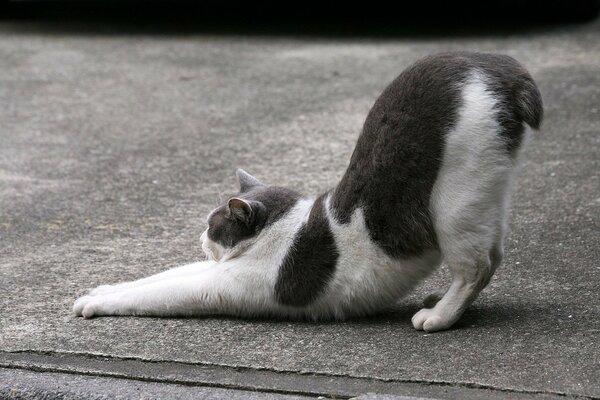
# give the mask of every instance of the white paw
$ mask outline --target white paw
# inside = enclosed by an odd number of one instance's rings
[[[73,311],[76,316],[83,316],[83,311],[86,305],[90,303],[93,299],[92,296],[86,295],[88,296],[83,296],[77,299],[74,304],[73,307]]]
[[[446,318],[442,315],[440,315],[439,310],[427,308],[423,308],[412,317],[412,322],[415,329],[419,330],[423,330],[427,332],[432,332],[447,329],[452,325],[453,321]]]
[[[95,317],[93,316],[103,315],[98,313],[99,307],[100,306],[96,303],[91,302],[93,303],[89,303],[83,308],[82,313],[83,318],[88,319]]]
[[[116,285],[101,285],[91,290],[88,294],[90,296],[94,296],[107,294],[112,293],[118,291]]]
[[[87,295],[76,300],[73,307],[73,311],[76,316],[81,316],[87,319],[97,316],[110,315],[116,315],[117,311],[115,307],[111,306],[112,302],[110,296],[93,296]]]

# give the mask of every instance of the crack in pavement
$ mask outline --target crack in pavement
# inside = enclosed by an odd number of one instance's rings
[[[0,367],[29,370],[37,372],[56,372],[92,376],[191,386],[201,386],[282,394],[290,394],[348,398],[369,392],[396,394],[426,395],[431,396],[433,392],[447,395],[451,392],[464,391],[473,392],[474,397],[503,398],[507,393],[525,398],[540,397],[555,398],[596,399],[593,397],[559,392],[543,391],[532,391],[509,388],[504,388],[472,382],[452,382],[428,380],[402,380],[371,377],[286,370],[217,364],[145,359],[134,357],[119,357],[105,354],[27,350],[0,351]]]

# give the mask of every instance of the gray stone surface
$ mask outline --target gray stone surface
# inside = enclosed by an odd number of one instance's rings
[[[156,361],[169,361],[405,382],[491,388],[508,391],[600,397],[599,307],[598,303],[600,191],[598,153],[600,125],[600,21],[581,25],[550,28],[520,34],[454,37],[409,37],[378,40],[190,35],[149,35],[87,34],[0,22],[0,350],[106,355]],[[85,320],[71,316],[72,301],[92,286],[140,277],[202,257],[198,239],[205,226],[204,218],[222,194],[234,190],[234,168],[243,167],[263,180],[314,193],[334,185],[343,172],[368,109],[384,86],[415,59],[433,52],[465,49],[508,53],[526,64],[539,84],[545,101],[546,119],[542,131],[533,138],[514,199],[512,230],[506,242],[506,260],[491,283],[453,331],[428,334],[414,331],[409,322],[425,294],[448,281],[445,270],[432,277],[391,314],[343,323],[300,323],[213,318],[191,319],[109,318]]]
[[[403,396],[389,395],[373,394],[369,393],[369,394],[362,395],[355,398],[353,399],[358,400],[431,400],[433,399],[421,398]]]
[[[21,370],[10,370],[0,368],[0,398],[4,399],[19,400],[33,399],[38,400],[77,400],[86,399],[90,400],[119,399],[172,399],[189,400],[194,399],[217,400],[225,399],[238,400],[306,400],[312,397],[271,393],[263,393],[228,389],[148,382],[60,373],[39,373]]]
[[[133,358],[118,358],[107,356],[94,356],[87,354],[62,354],[54,352],[43,353],[37,352],[0,352],[0,368],[5,367],[12,368],[4,370],[4,377],[8,382],[11,378],[11,372],[17,375],[14,379],[19,380],[21,370],[32,370],[40,373],[42,378],[49,373],[66,373],[90,376],[99,376],[113,379],[112,385],[119,386],[123,380],[132,380],[190,386],[212,387],[278,394],[292,394],[305,396],[335,398],[348,398],[360,395],[372,395],[407,396],[421,398],[475,400],[503,400],[509,395],[512,400],[559,400],[565,396],[544,392],[525,392],[475,385],[468,385],[457,383],[438,384],[425,381],[408,381],[372,378],[367,377],[359,378],[346,374],[280,372],[264,368],[256,368],[232,367],[202,363],[190,363],[167,361],[146,361]],[[33,373],[30,379],[36,379]]]

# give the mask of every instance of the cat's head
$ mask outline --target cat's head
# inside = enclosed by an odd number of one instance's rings
[[[255,244],[261,232],[284,215],[287,211],[293,207],[301,196],[293,190],[266,185],[240,168],[236,171],[240,192],[230,197],[207,216],[208,227],[201,236],[202,247],[208,258],[219,261],[236,257],[242,254]]]

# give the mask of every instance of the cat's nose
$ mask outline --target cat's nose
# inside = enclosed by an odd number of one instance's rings
[[[200,242],[203,244],[204,243],[207,236],[207,230],[205,230],[202,234],[200,238]]]

